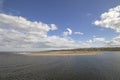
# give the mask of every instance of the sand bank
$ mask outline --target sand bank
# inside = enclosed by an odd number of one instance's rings
[[[97,51],[52,51],[48,52],[39,52],[26,54],[23,55],[32,56],[71,56],[84,55],[96,55],[101,53],[103,52]]]

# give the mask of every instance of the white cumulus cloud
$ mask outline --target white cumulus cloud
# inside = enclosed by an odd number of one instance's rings
[[[63,36],[73,35],[71,34],[73,33],[72,30],[70,28],[67,28],[67,31],[63,32]]]
[[[106,41],[105,38],[101,37],[93,37],[93,38],[88,40],[87,42],[89,43],[98,42],[105,42]]]
[[[73,30],[69,28],[68,27],[64,33],[63,31],[63,36],[68,36],[73,34],[78,35],[83,35],[85,33],[79,32],[73,32]]]
[[[101,15],[100,19],[101,18],[100,20],[97,20],[93,23],[97,26],[99,26],[112,29],[116,31],[116,32],[120,32],[120,5],[119,5],[116,7],[112,8],[108,10],[109,11],[102,14]]]
[[[100,26],[105,28],[109,28],[114,30],[119,33],[120,33],[120,5],[117,6],[108,10],[108,12],[106,12],[102,14],[101,14],[100,18],[102,19],[98,20],[97,20],[93,23],[97,26]],[[113,40],[106,41],[106,45],[109,46],[120,46],[120,35],[118,35],[118,36],[112,39]]]
[[[116,37],[111,40],[106,42],[107,44],[105,45],[110,46],[115,46],[115,47],[119,46],[120,48],[120,35]]]
[[[105,38],[99,37],[97,38],[93,38],[93,42],[104,42],[105,40]]]
[[[49,25],[51,26],[51,30],[57,30],[57,26],[54,24]]]
[[[74,32],[74,34],[79,35],[84,35],[84,33],[80,32]]]
[[[54,36],[48,36],[48,32],[54,30],[58,29],[57,28],[55,24],[50,24],[50,25],[40,22],[34,21],[30,21],[23,17],[19,16],[8,15],[6,14],[0,13],[0,48],[73,48],[81,46],[79,45],[73,40],[57,36],[53,35]],[[67,29],[69,35],[73,34],[72,33],[72,30],[68,28]]]

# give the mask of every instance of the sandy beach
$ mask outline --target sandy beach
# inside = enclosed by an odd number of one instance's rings
[[[96,55],[102,53],[99,51],[49,51],[51,52],[47,51],[49,52],[41,52],[31,53],[25,54],[23,55],[32,56],[70,56],[83,55]]]

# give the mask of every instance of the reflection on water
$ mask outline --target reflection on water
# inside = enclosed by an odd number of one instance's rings
[[[120,52],[107,52],[104,54],[95,55],[73,56],[67,56],[51,57],[53,56],[45,57],[30,57],[14,54],[4,53],[0,53],[0,80],[120,80]]]

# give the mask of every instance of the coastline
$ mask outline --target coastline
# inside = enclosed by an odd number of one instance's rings
[[[104,51],[51,51],[49,52],[34,52],[36,53],[32,52],[34,53],[28,53],[27,55],[27,53],[23,55],[30,56],[71,56],[84,55],[95,55],[100,54]]]

